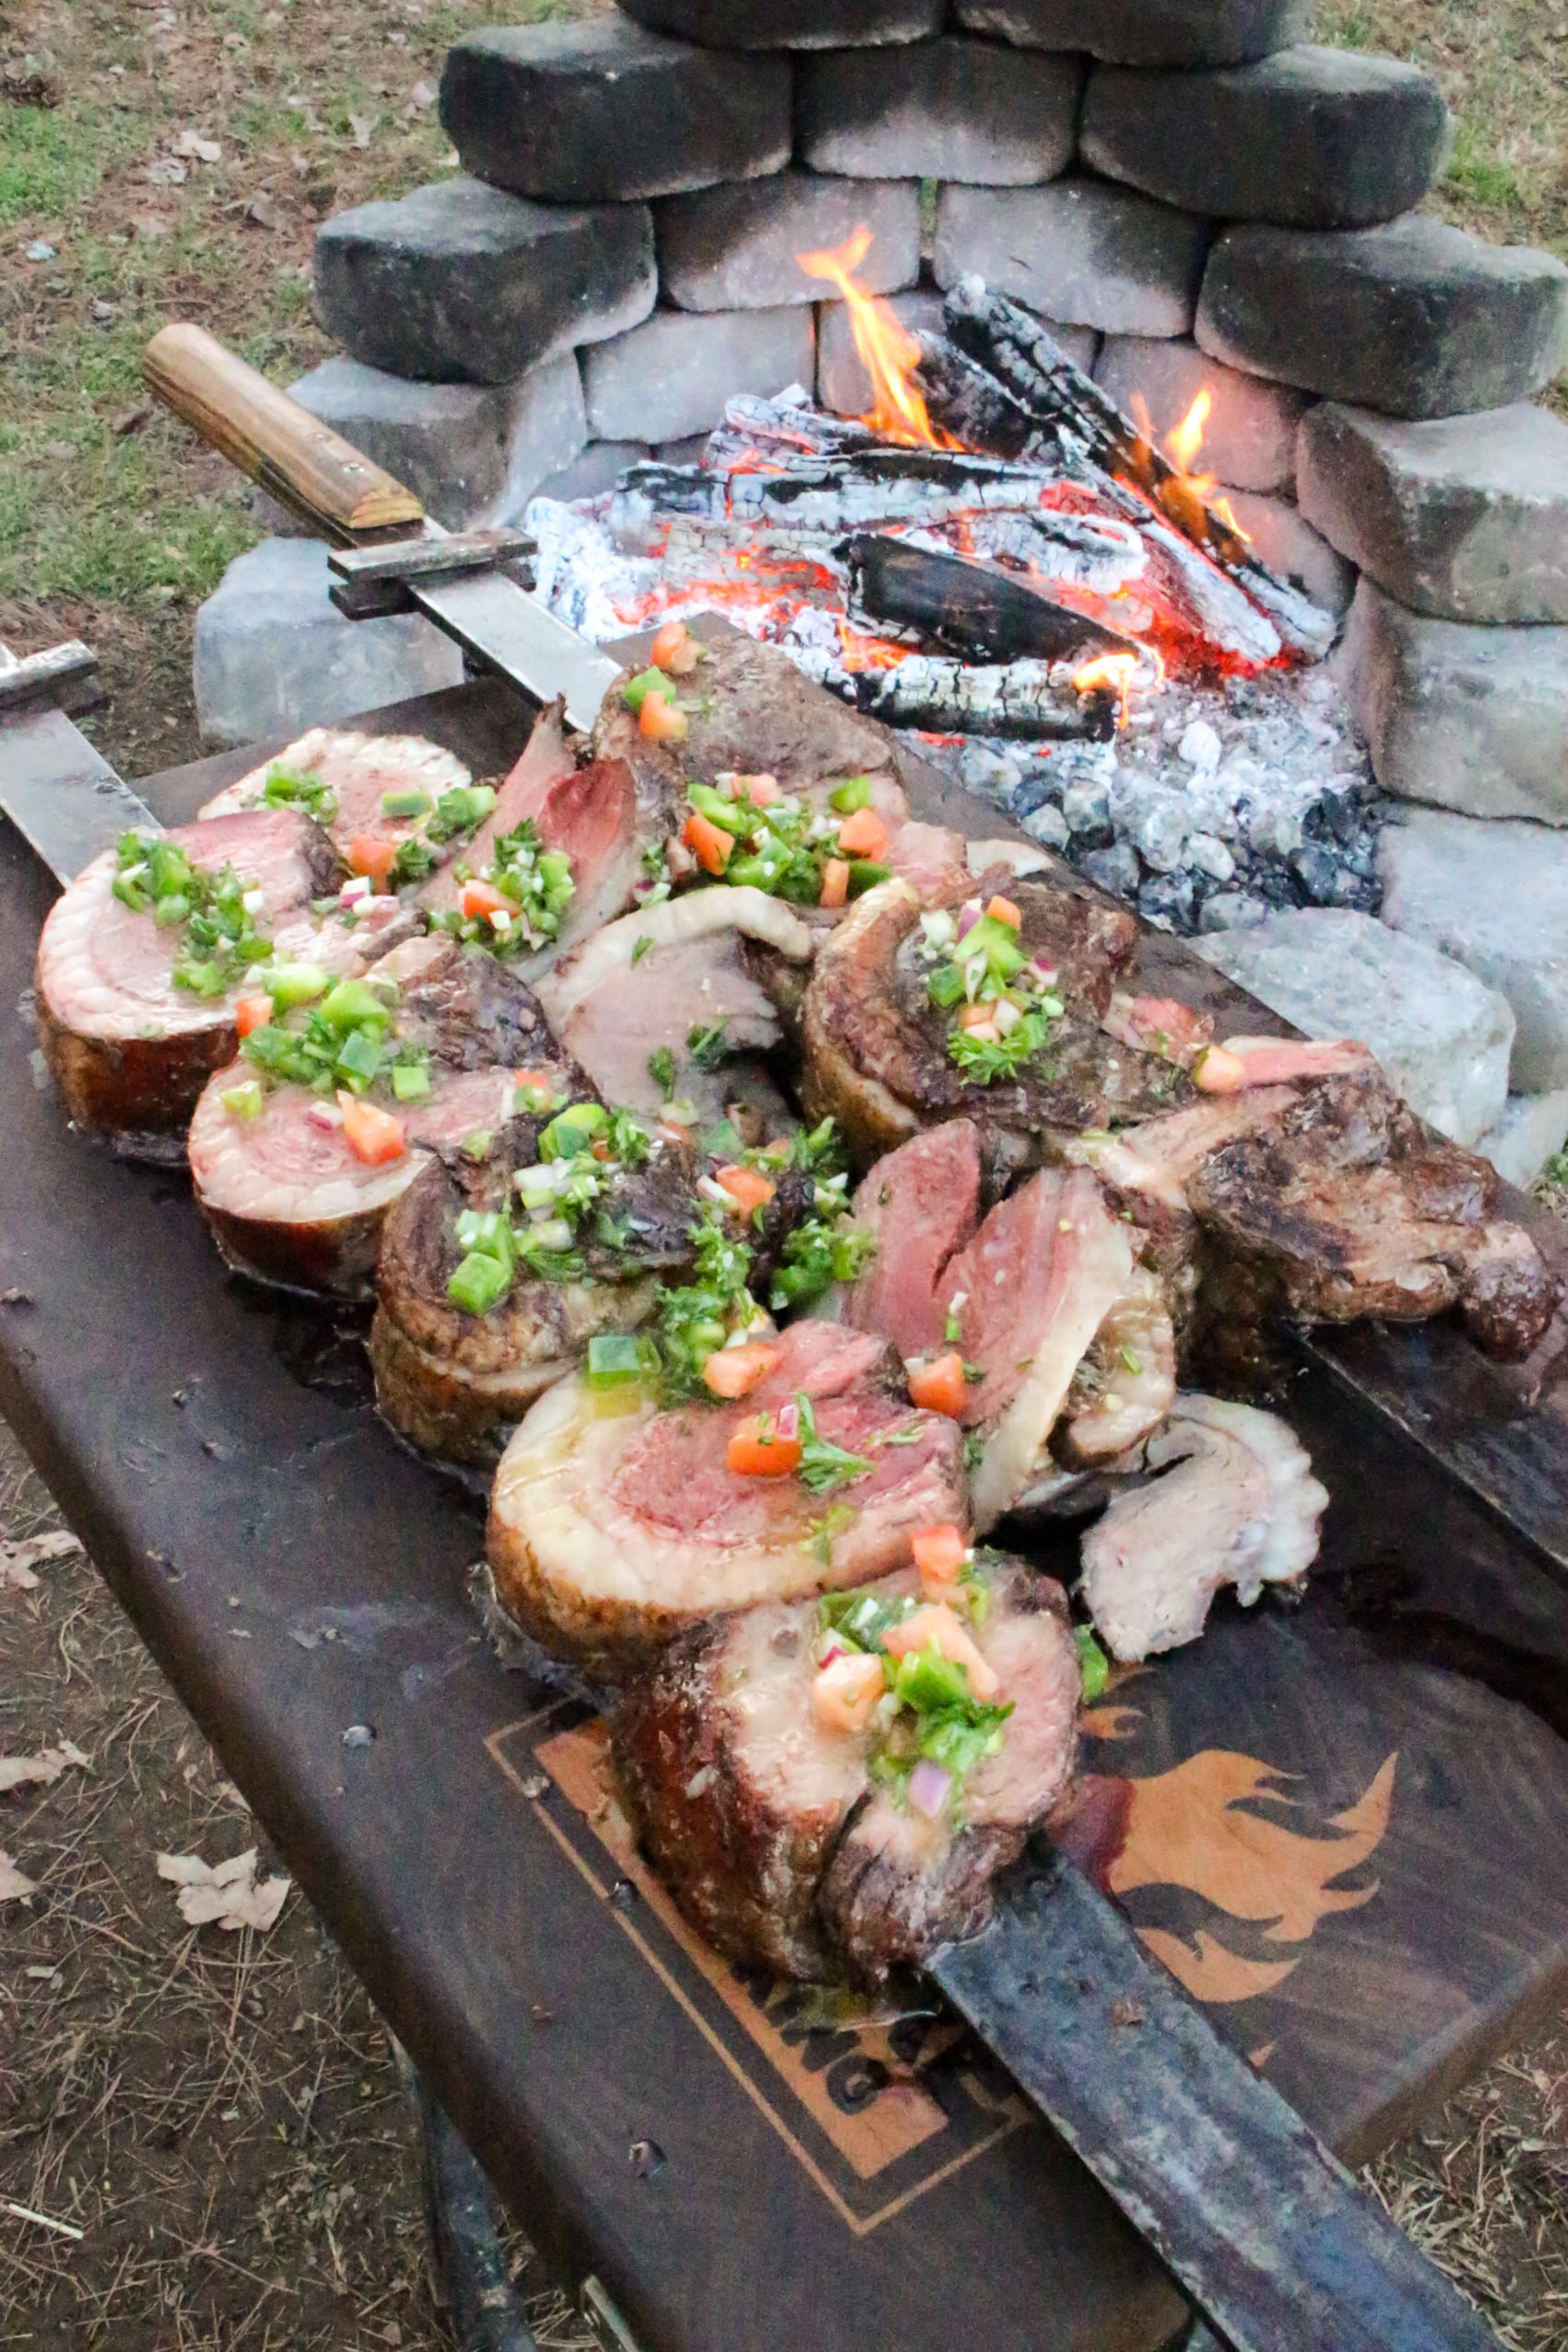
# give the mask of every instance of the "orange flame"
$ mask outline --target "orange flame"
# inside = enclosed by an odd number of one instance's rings
[[[1193,461],[1204,438],[1208,421],[1213,409],[1213,395],[1206,388],[1199,391],[1183,419],[1167,436],[1168,453],[1179,470],[1185,474],[1191,474]]]
[[[1245,545],[1251,545],[1250,536],[1241,527],[1227,495],[1213,495],[1218,487],[1216,475],[1191,469],[1203,441],[1214,401],[1211,390],[1200,389],[1184,417],[1166,435],[1166,451],[1176,470],[1179,486],[1201,502]],[[1134,395],[1134,419],[1145,438],[1153,438],[1146,411],[1141,401]]]
[[[840,248],[798,254],[795,259],[807,275],[829,280],[847,305],[856,350],[873,382],[873,404],[861,421],[884,436],[903,445],[960,449],[964,446],[932,425],[923,397],[911,377],[921,357],[920,345],[885,301],[872,296],[855,281],[852,273],[863,261],[873,241],[872,229],[862,223]]]
[[[1154,689],[1163,683],[1166,667],[1153,646],[1145,649],[1155,668],[1153,676],[1145,675],[1143,658],[1132,653],[1108,653],[1089,661],[1072,674],[1072,684],[1078,693],[1086,695],[1106,688],[1116,693],[1119,702],[1118,727],[1127,725],[1134,689],[1143,684]]]

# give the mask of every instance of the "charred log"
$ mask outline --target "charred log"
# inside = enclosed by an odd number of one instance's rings
[[[1096,691],[1082,696],[1073,690],[1066,666],[1025,659],[999,666],[968,666],[955,659],[911,655],[894,669],[849,673],[829,668],[821,682],[866,714],[891,727],[942,733],[971,733],[1014,741],[1109,741],[1115,732],[1119,704],[1113,693]]]
[[[1326,651],[1334,632],[1332,620],[1253,558],[1247,541],[1207,503],[1096,383],[1066,355],[1029,311],[969,277],[950,290],[945,304],[946,336],[970,366],[959,370],[929,355],[921,371],[938,420],[950,424],[946,402],[958,397],[973,436],[999,456],[1017,458],[1020,411],[1043,433],[1059,437],[1065,468],[1090,468],[1097,476],[1131,482],[1267,615],[1293,650],[1316,657]],[[976,375],[989,376],[998,391],[987,397]],[[988,416],[994,438],[983,433]]]
[[[886,536],[867,534],[840,542],[833,553],[847,564],[851,619],[872,628],[891,626],[972,662],[1013,663],[1021,660],[1079,662],[1111,650],[1138,654],[1135,642],[996,571]]]

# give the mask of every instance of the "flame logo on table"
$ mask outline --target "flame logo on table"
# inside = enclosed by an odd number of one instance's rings
[[[1162,1774],[1110,1781],[1089,1775],[1062,1838],[1119,1899],[1145,1888],[1173,1886],[1190,1892],[1217,1914],[1258,1930],[1255,1941],[1281,1949],[1279,1957],[1247,1956],[1203,1926],[1188,1938],[1157,1926],[1139,1926],[1141,1939],[1195,1998],[1209,2005],[1238,2002],[1272,1991],[1300,1965],[1306,1945],[1324,1918],[1362,1907],[1378,1894],[1380,1881],[1349,1887],[1342,1883],[1374,1854],[1389,1828],[1398,1751],[1388,1754],[1361,1796],[1322,1824],[1326,1835],[1290,1826],[1274,1816],[1283,1808],[1307,1809],[1291,1791],[1300,1779],[1246,1754],[1205,1748]],[[1111,1740],[1125,1736],[1136,1712],[1113,1706],[1090,1712],[1083,1726],[1091,1736]]]

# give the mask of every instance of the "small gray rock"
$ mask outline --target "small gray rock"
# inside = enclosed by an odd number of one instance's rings
[[[648,444],[629,441],[596,441],[589,443],[567,466],[541,481],[535,494],[567,503],[594,498],[615,488],[621,473],[627,468],[646,461],[654,454]]]
[[[661,311],[627,335],[584,351],[583,367],[590,427],[598,438],[665,441],[711,430],[721,419],[727,400],[741,391],[771,396],[793,382],[810,383],[815,365],[813,314],[809,307],[787,305],[776,309],[714,313]]]
[[[1410,613],[1363,579],[1358,587],[1336,665],[1382,789],[1402,798],[1422,801],[1475,816],[1532,818],[1551,825],[1568,825],[1568,628],[1511,629],[1435,620]]]
[[[1509,1000],[1517,1023],[1510,1080],[1520,1092],[1536,1093],[1568,1085],[1568,836],[1536,824],[1482,820],[1431,810],[1409,809],[1382,831],[1378,856],[1385,922],[1458,960]]]
[[[505,480],[512,431],[513,396],[506,386],[413,382],[343,357],[332,357],[288,388],[292,399],[413,491],[432,515],[452,529],[473,526],[499,496]]]
[[[948,185],[941,192],[933,254],[934,275],[944,289],[970,274],[1049,317],[1116,334],[1160,337],[1189,334],[1211,232],[1207,222],[1100,182],[1073,177],[1040,188],[1000,191]]]
[[[664,298],[683,310],[704,312],[812,303],[821,299],[829,281],[808,275],[796,258],[803,252],[840,249],[862,224],[872,230],[871,245],[854,275],[870,293],[885,294],[915,285],[920,267],[919,187],[916,179],[853,180],[792,169],[764,179],[730,183],[668,199],[656,208],[659,264]]]
[[[1021,818],[1022,829],[1033,839],[1043,846],[1060,852],[1067,847],[1070,838],[1069,831],[1060,808],[1051,803],[1045,803]]]
[[[777,171],[787,162],[792,145],[790,63],[786,57],[728,54],[665,39],[616,13],[562,23],[491,27],[465,35],[447,53],[440,91],[440,119],[468,171],[501,188],[566,204],[615,202],[649,198]]]
[[[1312,907],[1274,916],[1250,929],[1209,934],[1197,944],[1202,956],[1313,1038],[1355,1038],[1369,1047],[1406,1101],[1445,1135],[1468,1147],[1499,1121],[1506,1097],[1515,1016],[1504,997],[1423,943],[1399,935],[1366,913]]]
[[[1195,67],[1227,65],[1263,56],[1302,40],[1311,20],[1311,0],[957,0],[957,19],[972,30],[995,34],[1021,45],[1053,50],[1087,51],[1099,59],[1143,66]]]
[[[1212,401],[1194,467],[1233,487],[1266,492],[1290,489],[1295,470],[1297,432],[1307,403],[1303,394],[1217,364],[1192,341],[1120,335],[1106,338],[1093,372],[1097,380],[1130,416],[1134,400],[1142,400],[1157,439],[1163,442],[1188,415],[1198,397],[1206,392]]]
[[[1541,390],[1568,360],[1568,265],[1533,248],[1492,245],[1425,214],[1411,214],[1382,227],[1338,233],[1247,224],[1226,231],[1213,246],[1194,329],[1203,350],[1235,368],[1399,417],[1434,417],[1508,404]]]
[[[511,411],[508,468],[491,518],[500,523],[519,522],[526,505],[547,479],[561,470],[580,455],[589,438],[582,384],[575,355],[569,354],[528,373],[510,388]]]
[[[1066,786],[1062,796],[1061,807],[1067,825],[1075,835],[1091,835],[1104,831],[1110,824],[1110,787],[1106,778],[1091,775],[1077,778]]]
[[[763,7],[754,0],[619,0],[627,14],[648,28],[721,50],[792,49],[839,49],[848,44],[878,45],[917,40],[940,31],[945,14],[944,0],[773,0]]]
[[[1252,553],[1277,576],[1295,582],[1318,608],[1338,618],[1349,609],[1357,583],[1357,571],[1303,517],[1296,505],[1286,499],[1268,497],[1239,490],[1228,494],[1234,517],[1252,543]]]
[[[1540,1176],[1549,1161],[1561,1152],[1568,1139],[1568,1088],[1537,1095],[1510,1095],[1500,1122],[1479,1139],[1475,1149],[1491,1162],[1505,1181],[1527,1191]]]
[[[1379,586],[1409,608],[1433,616],[1484,624],[1568,624],[1568,423],[1526,402],[1464,417],[1403,423],[1334,403],[1322,403],[1307,418],[1300,441],[1300,503],[1310,522]]]
[[[1354,229],[1391,220],[1418,205],[1439,174],[1450,122],[1440,90],[1425,72],[1391,58],[1303,44],[1257,62],[1207,73],[1153,73],[1101,65],[1089,77],[1080,131],[1080,151],[1087,164],[1193,213],[1309,228]]]
[[[464,666],[460,650],[420,615],[347,621],[330,602],[327,548],[313,539],[265,540],[235,560],[196,616],[193,673],[198,719],[204,740],[225,747],[288,736],[400,700],[461,684]]]
[[[1096,849],[1077,859],[1079,871],[1098,887],[1121,899],[1133,900],[1138,892],[1141,870],[1136,854],[1127,842],[1117,842],[1107,848]]]
[[[1219,891],[1206,899],[1200,913],[1200,930],[1207,935],[1224,931],[1253,928],[1269,919],[1269,910],[1266,901],[1245,891]]]
[[[575,345],[626,331],[649,314],[657,296],[652,218],[645,205],[573,207],[534,204],[465,176],[420,188],[400,199],[369,203],[328,220],[317,233],[314,266],[315,298],[324,323],[355,358],[408,379],[501,383]]]
[[[1218,836],[1200,831],[1192,834],[1187,843],[1187,858],[1193,867],[1220,883],[1227,883],[1235,877],[1236,862],[1230,849]]]
[[[801,59],[796,70],[796,146],[803,161],[817,171],[875,178],[923,177],[998,186],[1032,185],[1054,178],[1071,163],[1083,72],[1079,59],[1033,54],[957,35],[891,51],[840,50]]]

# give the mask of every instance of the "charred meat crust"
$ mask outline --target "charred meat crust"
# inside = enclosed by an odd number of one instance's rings
[[[403,989],[398,1023],[400,1035],[426,1047],[433,1059],[457,1069],[537,1065],[543,1058],[558,1068],[562,1059],[532,988],[481,949],[465,949],[448,942]],[[575,1091],[591,1091],[575,1070],[568,1072]]]
[[[367,1345],[378,1410],[394,1430],[416,1448],[437,1459],[493,1470],[512,1430],[540,1394],[571,1368],[569,1355],[551,1361],[540,1358],[491,1373],[473,1373],[448,1357],[420,1346],[386,1309],[378,1306],[373,1318]]]
[[[896,777],[896,740],[880,725],[842,706],[805,678],[784,651],[734,632],[714,639],[693,682],[695,707],[683,752],[683,769],[695,779],[711,785],[720,773],[767,771],[788,791],[863,773],[887,788],[902,809],[904,796]],[[617,688],[612,688],[600,726],[614,742],[602,742],[600,729],[595,730],[596,748],[622,750],[620,718],[625,715]]]

